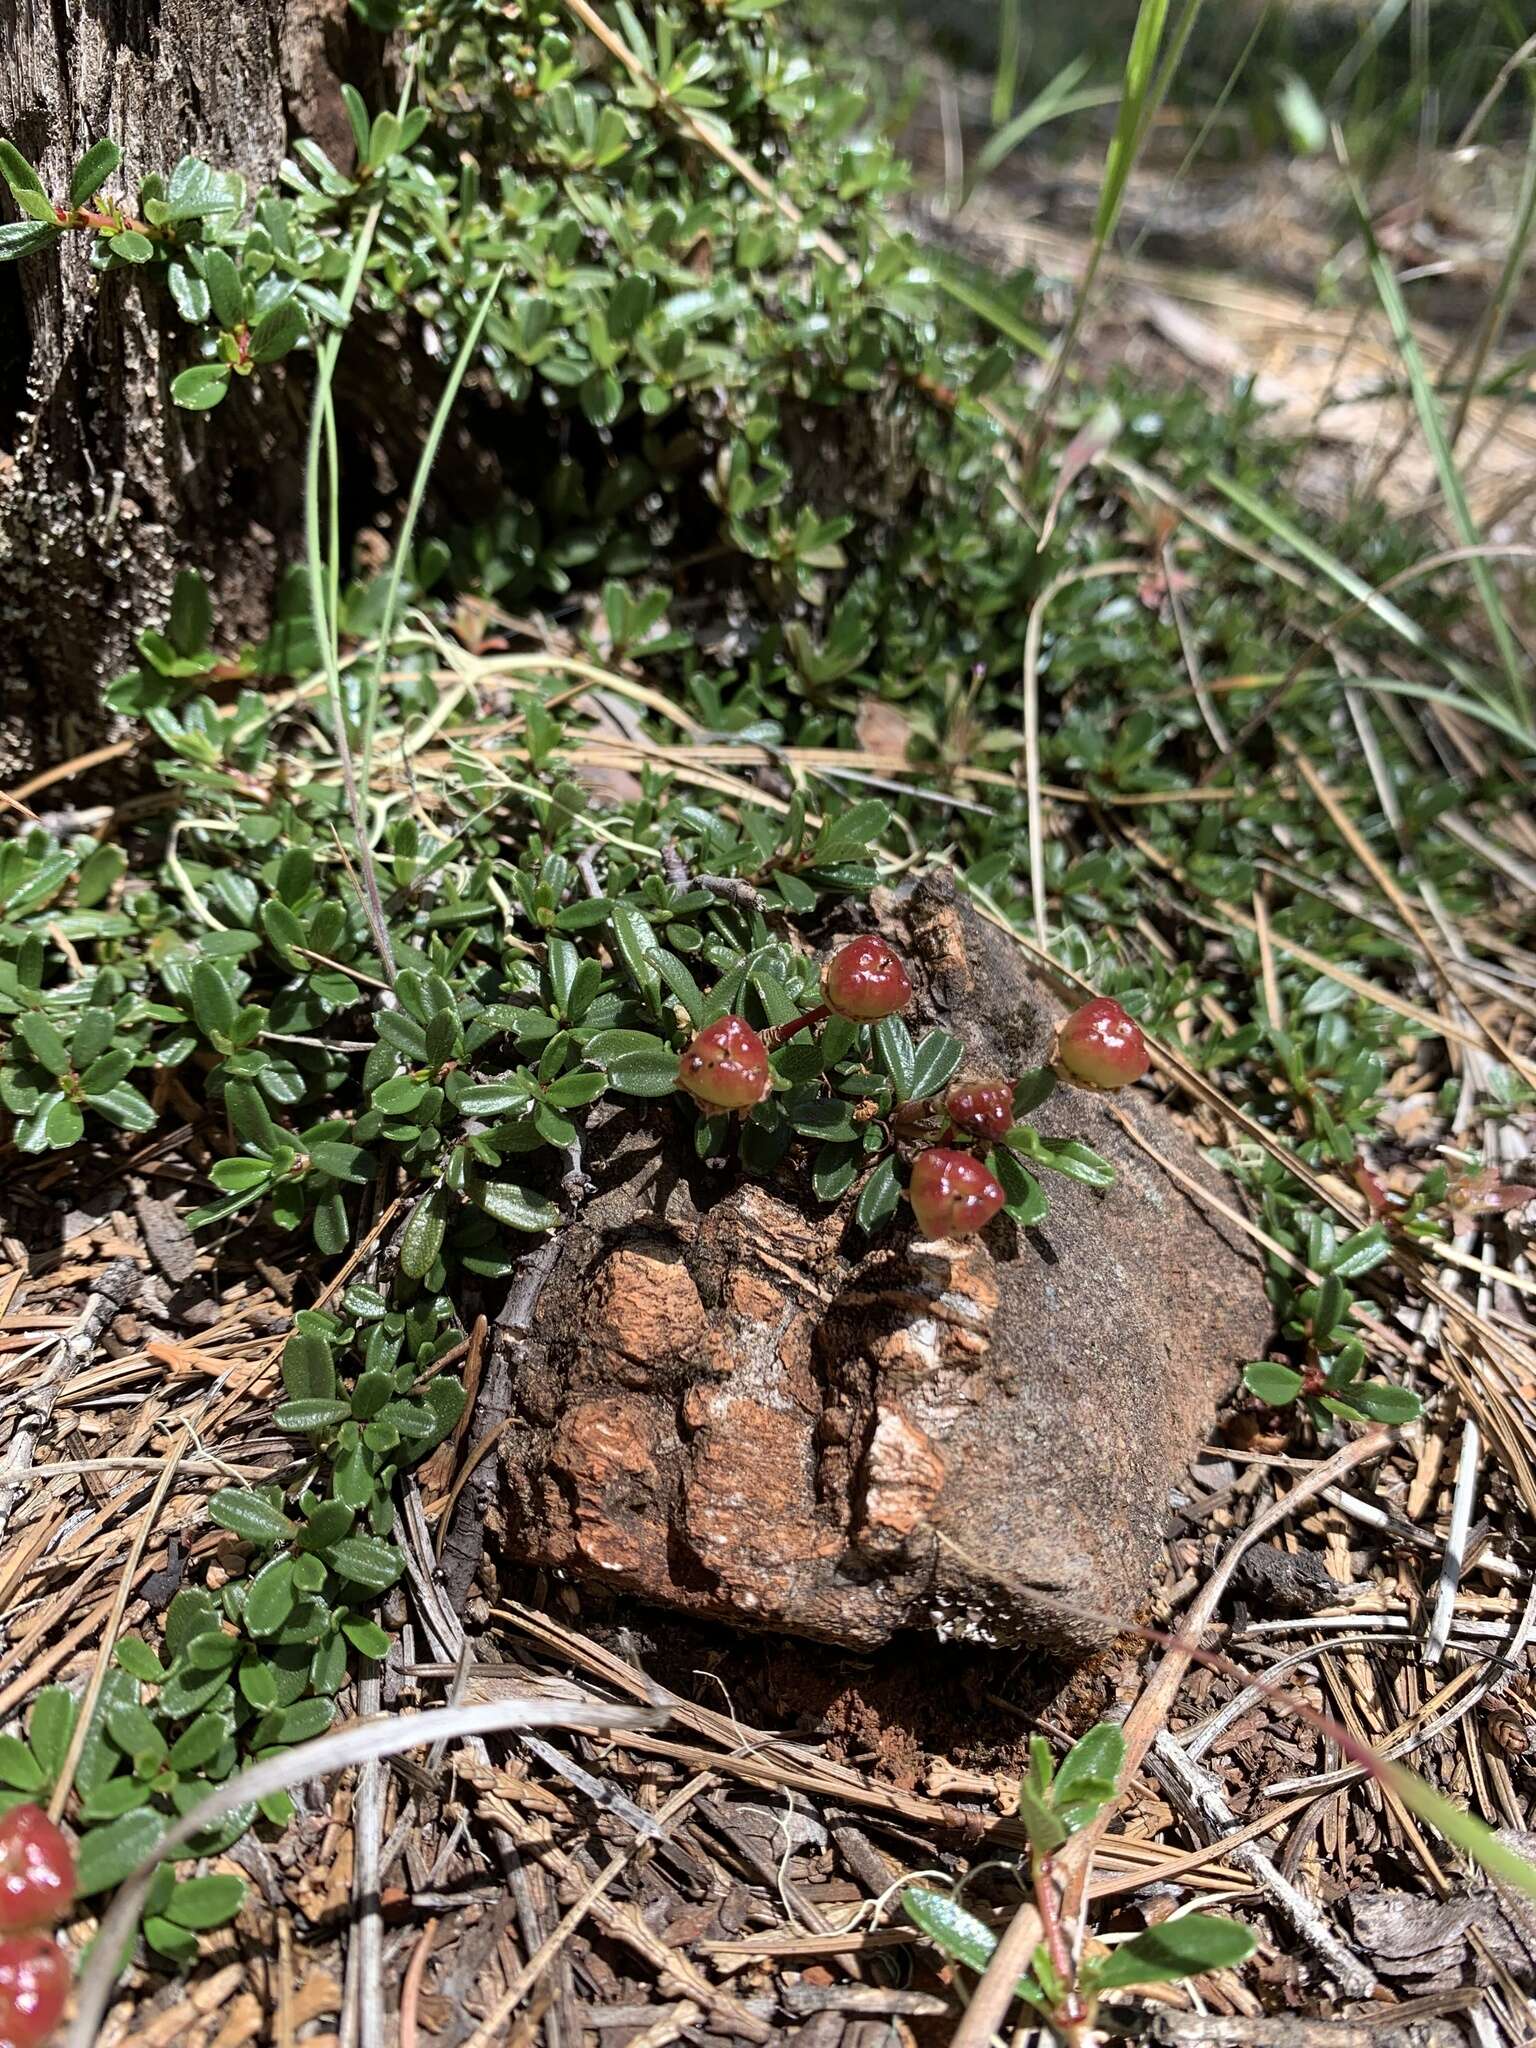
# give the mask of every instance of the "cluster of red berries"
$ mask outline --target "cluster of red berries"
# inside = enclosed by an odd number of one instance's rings
[[[833,1014],[862,1025],[898,1014],[912,1000],[912,982],[903,961],[883,939],[871,935],[846,942],[828,961],[821,975],[822,1004],[761,1036],[741,1015],[729,1014],[698,1031],[679,1060],[678,1085],[711,1111],[747,1112],[765,1099],[771,1091],[770,1046]],[[964,1081],[951,1088],[943,1103],[951,1143],[930,1146],[917,1154],[907,1191],[918,1225],[930,1239],[980,1232],[1005,1205],[1005,1192],[993,1173],[962,1144],[1004,1141],[1013,1123],[1013,1089],[1006,1081]],[[1055,1065],[1062,1077],[1094,1089],[1114,1089],[1144,1076],[1150,1063],[1141,1030],[1119,1004],[1103,997],[1079,1007],[1057,1033]]]
[[[74,1858],[68,1839],[38,1806],[25,1803],[0,1816],[0,2048],[41,2048],[63,2016],[71,1978],[69,1958],[45,1931],[69,1913],[75,1894]]]

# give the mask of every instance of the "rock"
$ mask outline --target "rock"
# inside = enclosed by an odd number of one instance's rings
[[[1259,1266],[1245,1240],[1189,1197],[1120,1127],[1116,1108],[1181,1172],[1218,1186],[1176,1124],[1143,1091],[1109,1100],[1064,1088],[1036,1116],[1045,1133],[1080,1136],[1116,1163],[1120,1181],[1105,1194],[1050,1175],[1051,1217],[1025,1234],[1002,1216],[980,1237],[944,1245],[915,1241],[909,1210],[872,1246],[851,1226],[852,1202],[825,1210],[804,1194],[799,1168],[772,1184],[701,1169],[677,1140],[668,1108],[620,1109],[593,1134],[586,1165],[598,1190],[564,1236],[529,1337],[512,1360],[514,1427],[502,1440],[510,1555],[696,1614],[870,1648],[913,1626],[956,1637],[1085,1651],[1108,1642],[1140,1610],[1159,1571],[1164,1510],[1240,1361],[1262,1354],[1270,1326]],[[1058,1006],[1007,938],[957,901],[947,881],[926,879],[897,901],[877,894],[873,915],[915,971],[914,1028],[938,1022],[966,1039],[976,1072],[1015,1073],[1046,1058]]]

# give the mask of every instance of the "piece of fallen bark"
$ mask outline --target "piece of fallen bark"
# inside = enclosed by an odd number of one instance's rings
[[[1309,1550],[1291,1554],[1269,1544],[1256,1546],[1244,1555],[1234,1576],[1233,1586],[1259,1613],[1292,1616],[1309,1615],[1343,1602],[1349,1590],[1328,1572],[1319,1555]]]
[[[198,1266],[197,1249],[191,1233],[175,1208],[169,1203],[140,1192],[133,1197],[133,1209],[146,1249],[157,1268],[173,1285],[180,1286],[196,1273]]]
[[[1348,1901],[1355,1940],[1372,1958],[1379,1972],[1415,1994],[1441,1991],[1463,1983],[1488,1984],[1500,1966],[1524,1990],[1536,1985],[1536,1911],[1528,1900],[1504,1887],[1479,1886],[1440,1900],[1388,1889],[1353,1893]],[[1506,1829],[1499,1838],[1529,1859],[1532,1849],[1532,1838]]]

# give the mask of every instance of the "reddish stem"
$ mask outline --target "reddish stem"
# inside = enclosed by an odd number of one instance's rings
[[[826,1004],[819,1004],[797,1018],[780,1026],[772,1027],[763,1034],[764,1044],[772,1051],[803,1029],[822,1022],[832,1013]]]
[[[1049,1856],[1034,1859],[1032,1876],[1036,1907],[1041,1923],[1043,1944],[1058,1982],[1065,1987],[1061,2008],[1051,2015],[1052,2026],[1069,2042],[1075,2042],[1086,2018],[1086,2011],[1076,1989],[1075,1969],[1060,1916],[1059,1896]]]
[[[77,224],[99,230],[116,232],[129,231],[140,233],[150,239],[157,239],[155,229],[147,223],[128,215],[116,216],[101,213],[85,208],[76,209],[74,218]]]

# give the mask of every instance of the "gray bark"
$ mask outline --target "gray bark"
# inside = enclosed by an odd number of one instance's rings
[[[232,644],[263,631],[275,575],[288,555],[297,514],[303,378],[269,375],[240,390],[213,416],[182,413],[169,401],[170,380],[195,354],[158,277],[93,273],[83,233],[0,270],[0,780],[36,763],[68,758],[107,736],[101,688],[133,661],[133,634],[162,620],[176,570],[194,566],[211,578],[221,637]],[[359,51],[345,0],[10,0],[16,10],[0,43],[0,127],[38,167],[50,192],[63,193],[72,164],[92,140],[109,135],[124,147],[124,165],[108,188],[131,196],[144,173],[167,170],[186,152],[243,173],[252,192],[276,175],[290,129],[312,133],[344,164],[351,149],[335,86]]]

